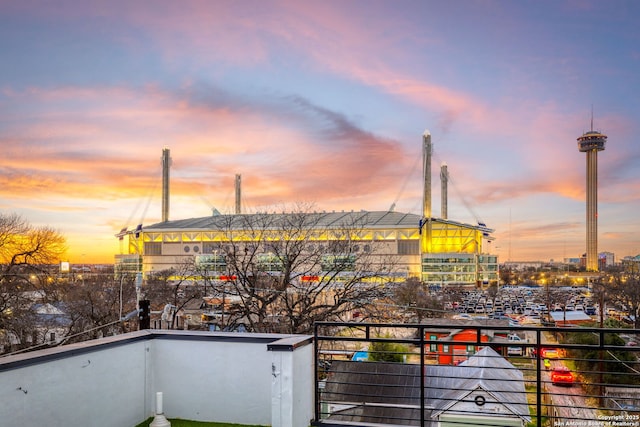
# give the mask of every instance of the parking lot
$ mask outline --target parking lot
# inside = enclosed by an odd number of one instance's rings
[[[599,307],[586,287],[518,287],[506,286],[492,291],[486,290],[468,290],[456,292],[450,292],[445,298],[445,310],[456,318],[482,319],[486,318],[499,319],[508,319],[519,324],[541,324],[548,320],[548,312],[562,312],[581,311],[595,319],[599,312]]]

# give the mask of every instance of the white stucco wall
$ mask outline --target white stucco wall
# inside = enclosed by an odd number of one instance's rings
[[[272,406],[272,426],[309,426],[314,414],[314,399],[308,396],[314,396],[313,367],[313,345],[308,345],[295,351],[272,351],[272,386],[271,390]]]
[[[177,346],[175,340],[165,339],[152,340],[152,368],[154,375],[150,382],[151,392],[163,391],[164,400],[164,414],[170,418],[179,418],[204,421],[209,420],[247,424],[271,425],[271,355],[267,350],[267,343],[209,341],[186,341]]]
[[[106,350],[76,355],[70,354],[63,358],[53,361],[0,372],[0,426],[132,426],[145,419],[145,380],[147,359],[146,342],[141,341],[131,344],[110,348]]]
[[[156,392],[163,392],[163,411],[166,417],[196,420],[279,426],[307,425],[313,414],[313,353],[310,341],[300,345],[299,337],[289,337],[284,346],[278,346],[279,335],[175,331],[147,332],[143,331],[75,345],[0,358],[0,426],[44,426],[123,427],[134,426],[154,414]],[[273,377],[273,368],[276,364],[284,376]],[[274,390],[290,390],[284,393],[273,394]]]

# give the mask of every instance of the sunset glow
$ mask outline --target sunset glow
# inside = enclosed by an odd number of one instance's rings
[[[422,212],[421,134],[429,128],[433,143],[433,213],[440,215],[439,165],[446,161],[450,173],[448,219],[471,224],[481,220],[496,231],[491,250],[503,260],[545,260],[578,257],[585,252],[585,154],[578,151],[576,139],[589,129],[593,108],[594,128],[608,135],[607,149],[598,155],[598,210],[599,250],[614,252],[617,258],[640,254],[640,143],[640,33],[637,29],[640,3],[634,0],[604,1],[361,1],[106,1],[0,1],[0,46],[3,56],[0,72],[0,212],[19,213],[32,224],[55,227],[67,237],[70,263],[112,263],[120,249],[116,232],[161,221],[161,156],[163,147],[172,150],[170,220],[233,212],[235,174],[242,174],[243,211],[279,210],[295,203],[312,203],[317,210],[388,210],[416,213]]]

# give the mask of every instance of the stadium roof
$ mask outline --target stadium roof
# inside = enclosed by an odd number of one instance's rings
[[[179,230],[187,230],[236,229],[244,229],[248,221],[264,219],[269,219],[273,228],[279,228],[286,224],[287,220],[301,215],[305,216],[305,221],[309,226],[326,229],[358,226],[369,228],[418,228],[422,217],[416,214],[387,211],[365,211],[337,212],[282,213],[270,212],[250,214],[213,215],[205,217],[185,219],[162,222],[143,227],[144,232]],[[461,227],[493,231],[481,226],[467,224],[436,218],[432,218],[434,222],[449,224]]]

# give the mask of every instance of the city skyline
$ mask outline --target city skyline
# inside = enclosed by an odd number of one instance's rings
[[[277,211],[300,202],[313,204],[315,210],[394,210],[422,213],[421,136],[428,128],[433,142],[432,189],[433,215],[440,216],[439,164],[447,162],[449,176],[448,219],[465,223],[483,222],[496,231],[488,250],[499,255],[501,262],[576,258],[585,253],[585,158],[577,149],[577,138],[589,129],[593,107],[595,129],[608,135],[607,148],[598,159],[598,252],[614,252],[617,258],[640,254],[640,223],[635,216],[640,207],[640,147],[633,138],[640,133],[640,36],[635,28],[640,6],[636,1],[462,1],[339,1],[317,2],[273,1],[193,1],[85,2],[0,2],[0,44],[4,60],[0,72],[0,140],[4,152],[0,159],[0,213],[19,213],[32,224],[55,227],[68,238],[68,261],[75,263],[111,262],[120,249],[116,233],[123,229],[161,221],[161,158],[163,147],[172,151],[170,219],[206,216],[214,209],[233,214],[235,174],[242,175],[243,212]]]

